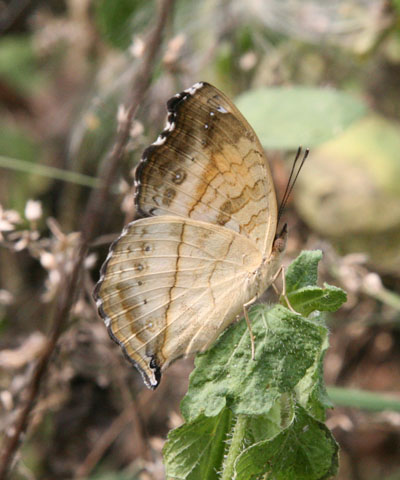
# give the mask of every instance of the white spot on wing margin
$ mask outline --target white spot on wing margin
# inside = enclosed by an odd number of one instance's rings
[[[200,89],[204,86],[203,82],[197,82],[191,87],[185,90],[183,90],[191,95],[193,95]]]

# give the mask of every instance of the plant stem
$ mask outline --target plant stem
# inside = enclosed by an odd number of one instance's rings
[[[44,165],[37,164],[27,161],[15,158],[6,157],[1,155],[0,158],[0,168],[5,168],[26,173],[48,177],[54,179],[72,183],[93,188],[97,188],[99,185],[99,179],[76,172],[66,170]]]
[[[400,411],[400,399],[394,395],[390,396],[383,393],[372,392],[346,388],[336,387],[331,386],[327,388],[329,396],[335,405],[351,407],[372,411]]]
[[[234,465],[236,460],[240,453],[248,422],[248,416],[243,414],[239,414],[235,425],[233,429],[233,433],[226,460],[224,464],[221,480],[232,480],[234,477]]]

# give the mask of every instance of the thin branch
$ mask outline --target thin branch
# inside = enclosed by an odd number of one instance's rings
[[[81,244],[77,251],[72,271],[67,277],[63,286],[60,290],[59,300],[51,322],[52,327],[48,342],[33,374],[27,393],[26,401],[17,418],[12,434],[5,442],[3,453],[0,462],[0,480],[5,480],[20,443],[21,437],[25,432],[29,423],[29,416],[39,391],[40,385],[48,366],[52,354],[59,338],[68,321],[71,308],[78,292],[79,282],[88,248],[88,245],[100,224],[110,188],[115,178],[117,170],[126,148],[133,119],[137,109],[141,102],[151,82],[155,59],[162,44],[162,37],[174,0],[161,0],[159,12],[154,29],[149,35],[142,63],[133,80],[128,110],[124,121],[120,123],[114,147],[100,168],[100,188],[92,191],[87,208],[83,216]]]
[[[88,477],[92,470],[103,456],[105,452],[118,436],[134,419],[134,412],[130,410],[125,410],[113,421],[108,429],[103,433],[101,435],[95,444],[93,449],[89,453],[82,464],[78,468],[74,480],[80,480]]]
[[[99,221],[102,217],[106,198],[117,168],[121,161],[129,138],[132,122],[137,109],[141,103],[145,93],[150,84],[154,65],[154,58],[158,51],[161,43],[163,31],[170,11],[175,0],[162,0],[160,11],[154,30],[149,36],[147,43],[147,47],[144,53],[143,61],[134,79],[128,108],[125,117],[119,124],[119,130],[116,141],[108,159],[105,163],[102,178],[103,182],[101,187],[91,195],[88,207],[84,216],[82,231],[83,237],[86,242],[93,237],[94,233]]]

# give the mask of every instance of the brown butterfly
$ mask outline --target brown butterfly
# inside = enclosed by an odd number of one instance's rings
[[[151,146],[146,149],[135,173],[136,207],[142,218],[134,221],[125,227],[121,235],[112,245],[94,293],[99,312],[113,338],[140,372],[147,386],[154,389],[158,386],[162,373],[170,363],[179,357],[207,349],[219,335],[244,310],[248,322],[246,308],[271,285],[280,267],[280,260],[286,244],[286,229],[277,235],[278,210],[274,186],[268,162],[255,132],[235,106],[220,90],[202,81],[167,101],[168,119],[165,129]]]

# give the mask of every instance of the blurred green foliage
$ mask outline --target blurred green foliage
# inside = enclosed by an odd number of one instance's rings
[[[99,0],[95,5],[95,14],[98,27],[104,39],[111,45],[116,48],[125,49],[131,45],[136,26],[140,25],[140,31],[145,27],[150,25],[151,20],[154,16],[155,0],[118,0],[117,2],[106,0]]]
[[[32,45],[32,37],[28,35],[13,35],[11,36],[6,36],[0,39],[0,76],[12,86],[22,93],[31,94],[35,92],[39,87],[43,87],[43,82],[45,78],[44,72],[41,70]]]
[[[0,131],[0,151],[2,156],[9,157],[12,165],[12,158],[21,159],[34,164],[41,158],[41,146],[37,139],[22,126],[14,125],[3,125]],[[24,172],[20,172],[16,170],[9,173],[12,177],[12,181],[6,182],[3,186],[3,193],[7,192],[7,207],[23,212],[25,204],[27,199],[35,197],[48,186],[51,181],[41,176],[37,176],[31,177]]]
[[[365,114],[367,109],[363,103],[347,93],[327,88],[295,87],[277,87],[273,88],[261,88],[249,91],[239,96],[236,101],[237,105],[257,133],[262,145],[267,149],[295,149],[300,145],[311,148],[338,135],[356,120]]]

